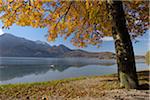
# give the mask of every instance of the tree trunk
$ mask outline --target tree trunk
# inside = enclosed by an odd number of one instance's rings
[[[124,87],[130,89],[136,89],[138,86],[138,78],[137,78],[135,62],[134,53],[132,44],[128,30],[126,26],[126,23],[125,16],[123,8],[122,1],[117,1],[113,0],[110,7],[112,18],[112,26],[113,24],[112,30],[113,30],[112,34],[115,41],[116,56],[118,67],[118,73],[120,81],[121,88],[122,87]]]

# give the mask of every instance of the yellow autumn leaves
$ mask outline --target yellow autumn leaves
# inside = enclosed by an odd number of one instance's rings
[[[69,37],[70,36],[72,36],[72,40],[71,40],[74,45],[82,47],[88,45],[86,44],[91,44],[95,45],[100,43],[103,36],[111,36],[112,30],[112,23],[111,19],[112,19],[108,11],[107,3],[111,3],[111,0],[99,0],[83,0],[85,1],[79,0],[69,0],[65,1],[61,0],[16,0],[15,2],[12,0],[6,0],[5,3],[0,0],[0,12],[4,11],[0,18],[4,24],[5,28],[10,26],[14,23],[21,26],[31,26],[35,28],[39,27],[44,28],[42,27],[47,27],[48,29],[48,35],[49,33],[48,40],[50,41],[54,41],[59,35],[64,37],[65,39]],[[128,17],[132,17],[130,16],[126,16],[126,17],[128,24],[129,32],[131,27],[135,32],[141,32],[145,30],[142,26],[143,24],[144,26],[147,20],[145,16],[148,13],[144,13],[147,11],[148,7],[147,2],[143,1],[136,2],[130,2],[124,1],[126,15],[130,15],[128,11],[137,11],[135,12],[140,14],[137,18],[133,16],[132,19]],[[137,19],[142,21],[141,22],[139,26],[135,26],[134,23]],[[141,5],[144,8],[140,8]]]
[[[42,3],[38,3],[36,2],[32,5],[27,4],[29,3],[25,4],[25,3],[20,1],[16,2],[9,0],[7,5],[7,3],[5,3],[3,11],[4,11],[4,15],[1,18],[2,22],[3,22],[5,27],[9,27],[10,26],[14,23],[18,24],[16,25],[25,26],[31,26],[35,28],[39,27],[43,27],[43,24],[41,20],[42,20],[42,16],[44,12],[43,8],[42,7]],[[12,3],[9,3],[10,2]]]

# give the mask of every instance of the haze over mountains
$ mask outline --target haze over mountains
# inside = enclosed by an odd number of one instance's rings
[[[48,44],[44,42],[40,41],[34,41],[28,40],[24,38],[17,37],[11,34],[7,33],[0,35],[0,56],[3,57],[88,57],[101,58],[101,59],[105,58],[109,59],[114,57],[115,54],[111,52],[103,52],[97,53],[89,52],[81,50],[73,50],[63,45],[55,46],[51,46]]]

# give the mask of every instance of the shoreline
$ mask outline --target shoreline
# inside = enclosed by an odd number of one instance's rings
[[[119,83],[117,79],[117,74],[108,74],[110,75],[96,76],[85,77],[69,78],[61,80],[57,80],[45,82],[35,82],[31,83],[15,84],[0,85],[0,98],[4,100],[11,99],[21,99],[25,100],[28,98],[32,99],[51,98],[51,99],[57,97],[69,100],[73,100],[72,99],[76,100],[77,98],[78,97],[83,98],[81,97],[95,98],[99,98],[102,96],[106,99],[105,97],[109,97],[104,95],[105,92],[109,92],[114,91],[112,92],[118,91],[120,94],[121,90],[124,94],[124,91],[128,91],[127,90],[120,88]],[[149,74],[150,70],[145,70],[137,72],[139,77],[140,87],[141,88],[149,89],[150,82],[149,81]],[[145,95],[149,94],[150,91],[149,90],[144,90],[146,94]],[[139,92],[142,90],[135,90],[136,92],[139,91]]]
[[[56,81],[56,82],[59,81],[65,82],[66,81],[73,81],[80,80],[88,78],[102,77],[108,76],[112,76],[117,77],[117,73],[110,73],[112,74],[98,75],[84,76],[74,77],[59,79],[57,79],[45,81],[32,82],[28,82],[14,83],[5,83],[7,84],[3,83],[5,84],[0,84],[0,88],[1,86],[10,85],[20,85],[33,84],[39,84],[52,83]],[[143,70],[137,71],[137,73],[145,71],[150,71],[150,69],[147,69]]]

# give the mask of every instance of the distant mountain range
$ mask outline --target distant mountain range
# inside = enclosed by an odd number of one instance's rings
[[[7,33],[0,35],[0,56],[3,57],[85,57],[92,58],[109,59],[113,59],[115,58],[115,54],[111,52],[98,52],[100,53],[89,52],[81,50],[73,50],[63,45],[55,46],[50,46],[48,43],[40,41],[36,41],[26,40],[28,39],[18,37],[8,33]]]

